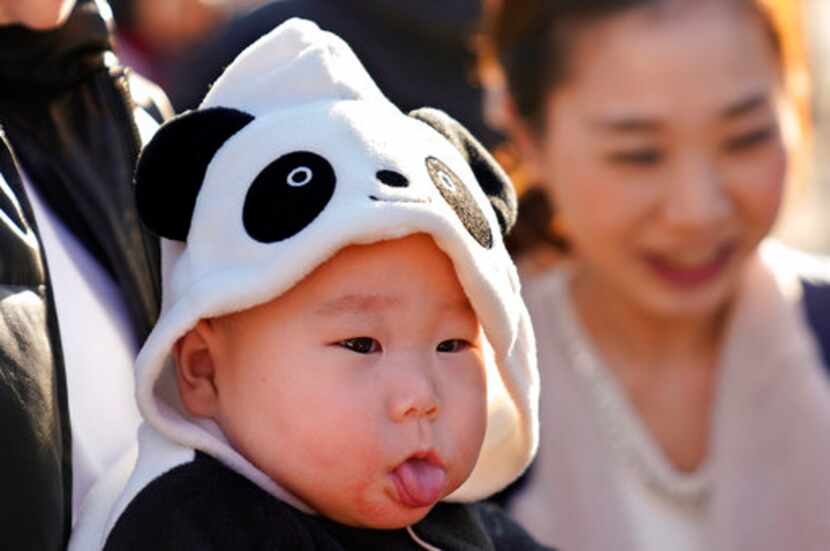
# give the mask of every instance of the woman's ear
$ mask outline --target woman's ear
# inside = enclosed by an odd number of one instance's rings
[[[530,182],[538,183],[543,181],[545,172],[541,162],[543,157],[543,141],[538,131],[519,115],[512,100],[505,98],[503,107],[502,116],[503,129],[508,135],[515,146],[522,160],[523,166]]]
[[[216,385],[216,352],[213,346],[215,330],[209,320],[200,320],[195,327],[191,329],[177,341],[173,351],[176,366],[177,382],[180,397],[187,412],[194,417],[215,418],[218,413],[218,393]]]

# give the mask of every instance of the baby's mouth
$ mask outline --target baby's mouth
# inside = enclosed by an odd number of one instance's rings
[[[390,474],[395,485],[400,502],[409,507],[417,508],[431,506],[442,497],[447,484],[447,474],[445,469],[434,454],[421,455],[417,454],[412,456],[395,468]]]

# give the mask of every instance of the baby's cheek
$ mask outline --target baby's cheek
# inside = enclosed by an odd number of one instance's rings
[[[310,436],[306,436],[306,456],[313,465],[315,472],[320,473],[318,479],[325,480],[330,484],[339,486],[341,491],[352,496],[360,496],[364,491],[380,473],[385,474],[385,462],[389,460],[384,455],[383,450],[379,443],[383,442],[375,427],[369,423],[345,418],[338,422],[332,421],[325,431],[309,431]]]
[[[391,497],[379,478],[375,477],[371,480],[367,479],[356,480],[349,486],[346,489],[345,495],[350,496],[349,503],[353,505],[354,509],[353,513],[360,519],[376,519],[381,518],[388,513],[389,502]]]
[[[444,451],[448,465],[451,484],[447,493],[451,493],[467,479],[476,464],[483,441],[487,423],[486,398],[483,392],[479,393],[456,394],[458,399],[457,406],[446,412],[446,423],[441,436]]]
[[[471,420],[466,427],[460,427],[458,439],[459,453],[463,458],[468,476],[476,462],[483,443],[484,437],[486,430],[486,406],[482,403],[482,414]]]
[[[326,471],[328,475],[318,483],[322,492],[315,496],[317,500],[316,509],[339,522],[351,525],[376,528],[383,527],[395,517],[392,492],[393,486],[388,477],[387,469],[381,460],[380,454],[372,454],[358,444],[349,452],[340,454],[339,465]]]

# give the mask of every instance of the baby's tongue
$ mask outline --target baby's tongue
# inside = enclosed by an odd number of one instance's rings
[[[446,472],[439,466],[421,459],[409,459],[394,470],[402,490],[400,498],[405,504],[415,507],[422,507],[431,505],[441,498],[447,481]]]

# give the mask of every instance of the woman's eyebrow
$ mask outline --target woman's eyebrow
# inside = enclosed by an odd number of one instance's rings
[[[753,112],[769,104],[769,95],[764,92],[756,92],[748,95],[734,102],[721,111],[721,118],[731,120]]]
[[[649,116],[631,114],[610,115],[604,118],[598,118],[593,121],[594,126],[606,131],[625,134],[652,133],[660,130],[664,125],[660,120]],[[719,115],[720,119],[732,120],[759,110],[769,104],[769,94],[765,92],[754,92],[730,104],[721,111]]]
[[[599,118],[594,121],[594,125],[600,129],[617,133],[650,133],[655,132],[661,129],[663,125],[659,120],[645,116],[635,115],[613,115],[603,118]]]

